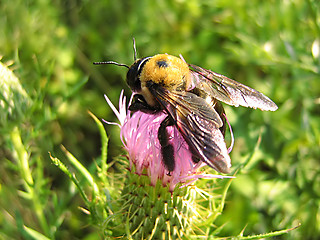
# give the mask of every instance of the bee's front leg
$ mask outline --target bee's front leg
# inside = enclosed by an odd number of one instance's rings
[[[131,105],[129,106],[129,110],[133,112],[140,111],[146,113],[153,114],[159,111],[159,109],[151,106],[147,104],[146,100],[144,98],[141,94],[135,94],[133,97],[133,99]]]

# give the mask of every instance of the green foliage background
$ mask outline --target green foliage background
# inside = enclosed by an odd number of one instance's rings
[[[158,53],[182,54],[186,61],[220,73],[261,91],[275,101],[279,108],[276,112],[263,112],[251,109],[226,107],[227,116],[233,127],[236,141],[232,155],[233,165],[239,172],[228,193],[225,210],[215,224],[224,225],[219,236],[237,235],[244,229],[246,235],[262,233],[292,227],[302,223],[300,228],[278,238],[283,239],[320,239],[320,67],[320,3],[316,0],[274,0],[266,1],[226,0],[124,1],[114,0],[98,1],[1,0],[0,5],[0,48],[1,62],[9,66],[20,81],[22,90],[11,85],[13,108],[5,108],[7,93],[1,88],[0,159],[0,239],[32,239],[25,231],[24,225],[33,229],[52,239],[99,239],[99,232],[89,224],[90,218],[77,208],[83,204],[74,187],[62,173],[51,163],[48,152],[63,159],[61,144],[73,153],[90,171],[99,159],[101,146],[99,133],[94,122],[86,112],[91,111],[100,118],[116,121],[102,94],[107,94],[113,102],[117,102],[122,88],[129,97],[130,92],[124,81],[126,69],[114,66],[92,66],[93,61],[110,60],[131,64],[133,60],[132,36],[136,39],[138,56],[151,56]],[[110,138],[109,159],[121,153],[118,128],[106,126]],[[18,145],[25,151],[33,182],[29,182],[19,158]],[[23,147],[18,144],[17,135],[21,137]]]

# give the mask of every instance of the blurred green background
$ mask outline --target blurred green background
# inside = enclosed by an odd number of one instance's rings
[[[301,227],[276,239],[320,239],[320,28],[320,4],[318,0],[272,0],[268,1],[224,0],[127,1],[53,0],[1,0],[0,5],[0,50],[1,62],[9,67],[20,80],[20,88],[2,78],[0,108],[1,114],[0,137],[0,239],[32,239],[25,234],[24,224],[52,239],[100,239],[96,229],[90,225],[88,217],[77,208],[83,204],[70,181],[51,163],[48,152],[63,159],[61,143],[90,169],[95,166],[95,160],[99,159],[101,146],[99,133],[94,122],[86,112],[90,110],[101,119],[117,121],[103,97],[104,93],[117,105],[121,89],[125,89],[125,94],[130,97],[130,91],[125,83],[126,68],[113,66],[93,66],[93,61],[112,60],[130,65],[133,61],[133,50],[132,37],[136,38],[138,57],[151,56],[158,53],[182,54],[186,61],[225,75],[260,91],[272,99],[280,108],[275,112],[271,112],[226,106],[226,113],[232,125],[236,141],[231,155],[234,170],[241,169],[229,189],[225,210],[215,224],[224,226],[219,236],[237,235],[244,229],[245,236],[293,227],[301,223]],[[29,187],[17,157],[17,130],[16,125],[26,152],[35,186],[31,197],[23,191]],[[121,153],[118,127],[106,126],[110,139],[109,160]],[[9,101],[7,96],[12,96],[15,104],[8,108],[4,107]]]

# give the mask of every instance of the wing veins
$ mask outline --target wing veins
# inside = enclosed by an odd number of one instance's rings
[[[216,73],[210,70],[205,69],[195,65],[189,64],[191,68],[191,73],[194,78],[195,83],[193,84],[199,87],[205,89],[210,89],[212,95],[219,100],[228,104],[232,105],[237,106],[241,105],[246,107],[259,108],[262,110],[267,110],[274,111],[278,108],[275,103],[267,97],[258,91],[224,76]],[[240,95],[241,97],[242,100],[240,100]]]

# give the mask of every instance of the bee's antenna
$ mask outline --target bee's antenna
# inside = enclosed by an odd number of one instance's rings
[[[119,63],[112,61],[104,61],[102,62],[95,62],[92,64],[96,65],[109,64],[113,64],[119,66],[123,66],[129,69],[130,67],[128,65]]]
[[[133,41],[134,55],[134,61],[136,61],[137,60],[137,56],[136,45],[135,39],[133,36]]]

